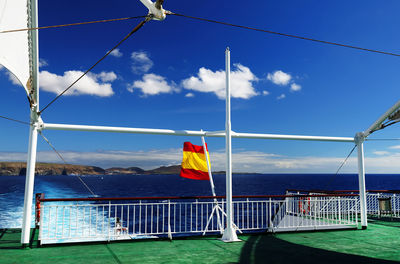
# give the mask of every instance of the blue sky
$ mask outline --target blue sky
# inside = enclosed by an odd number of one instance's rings
[[[221,96],[221,85],[224,68],[224,50],[229,45],[231,52],[233,96],[232,101],[232,130],[239,132],[248,132],[352,137],[356,132],[364,130],[398,100],[400,77],[398,73],[400,58],[332,46],[196,21],[169,15],[165,21],[150,21],[115,52],[93,70],[90,76],[79,82],[70,95],[64,96],[43,113],[43,122],[152,128],[223,130],[225,123],[225,103]],[[237,1],[166,1],[163,8],[174,12],[330,41],[400,53],[400,39],[398,32],[400,2],[386,0],[384,4],[374,1],[257,1],[252,5]],[[45,30],[40,31],[41,84],[40,103],[43,107],[78,76],[95,62],[129,32],[140,20],[125,21]],[[121,166],[138,166],[149,168],[180,163],[182,143],[187,140],[200,144],[200,138],[111,134],[80,132],[43,131],[46,136],[70,163],[97,165],[102,167]],[[319,172],[334,173],[352,147],[350,143],[334,143],[234,139],[234,171],[279,172]],[[143,15],[148,13],[139,0],[89,1],[59,1],[39,0],[39,25],[43,26],[103,19]],[[367,172],[395,173],[400,171],[400,141],[366,142]],[[0,115],[28,121],[29,111],[24,89],[12,82],[4,68],[0,75]],[[24,160],[28,139],[28,127],[0,119],[1,152],[0,160]],[[207,139],[215,169],[224,169],[223,159],[224,139]],[[45,142],[39,138],[39,161],[60,162]],[[394,126],[374,134],[371,138],[398,138],[399,127]],[[355,159],[343,168],[343,172],[356,172]]]

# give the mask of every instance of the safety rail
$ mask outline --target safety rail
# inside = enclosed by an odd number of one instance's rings
[[[367,190],[366,193],[367,215],[374,217],[389,216],[395,218],[400,218],[400,190]],[[287,194],[294,194],[298,195],[301,194],[305,195],[314,194],[340,194],[345,195],[347,194],[352,195],[356,194],[359,201],[358,190],[336,190],[332,191],[322,190],[303,190],[291,189],[287,190]],[[357,210],[360,211],[360,204],[358,201],[357,206]]]
[[[168,237],[198,235],[222,233],[226,226],[226,217],[225,213],[226,203],[224,196],[180,197],[146,197],[114,198],[44,199],[37,195],[38,199],[36,206],[40,211],[36,213],[39,225],[39,241],[43,244],[97,241],[105,241]],[[233,219],[235,227],[240,233],[257,232],[273,232],[357,227],[357,213],[356,198],[338,195],[312,195],[308,196],[298,195],[242,196],[234,196],[233,207]]]
[[[278,228],[279,231],[302,230],[320,230],[352,226],[357,226],[359,209],[356,197],[348,196],[319,196],[314,194],[305,196],[288,195],[285,202],[286,208],[284,221],[280,221],[278,220],[274,228]]]

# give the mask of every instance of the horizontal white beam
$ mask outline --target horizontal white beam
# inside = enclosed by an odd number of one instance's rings
[[[239,138],[260,139],[270,139],[287,140],[291,140],[312,141],[322,141],[341,142],[354,142],[354,138],[350,137],[337,137],[315,136],[293,135],[266,134],[242,133],[236,133],[232,132],[232,137]]]
[[[225,137],[225,131],[211,132],[213,131],[200,131],[182,130],[160,129],[136,128],[119,127],[99,126],[76,125],[64,124],[60,124],[42,123],[39,129],[46,130],[54,130],[77,131],[100,132],[126,133],[135,134],[167,135],[184,136],[196,136],[219,137]],[[264,134],[242,133],[232,132],[232,137],[237,138],[262,139],[292,140],[313,141],[350,142],[354,142],[354,138],[350,137],[336,137],[314,136],[292,135]]]

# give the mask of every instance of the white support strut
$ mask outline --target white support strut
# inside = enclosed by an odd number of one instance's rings
[[[366,130],[363,133],[365,138],[366,137],[367,137],[379,127],[388,117],[398,109],[400,108],[400,100],[399,100],[378,119]]]
[[[355,139],[357,147],[358,153],[358,177],[359,187],[360,205],[361,223],[362,229],[366,229],[368,224],[367,223],[367,210],[366,195],[365,174],[364,152],[363,143],[365,138],[362,132],[356,134]]]

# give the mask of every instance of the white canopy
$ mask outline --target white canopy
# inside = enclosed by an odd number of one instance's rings
[[[6,67],[21,83],[29,96],[28,90],[31,85],[27,83],[30,77],[29,58],[29,50],[28,31],[19,31],[21,32],[4,33],[0,33],[0,64]],[[0,31],[28,28],[28,0],[0,0]]]

